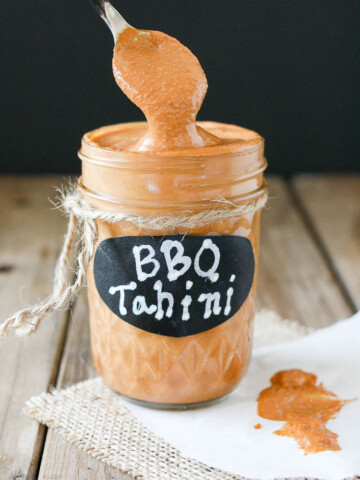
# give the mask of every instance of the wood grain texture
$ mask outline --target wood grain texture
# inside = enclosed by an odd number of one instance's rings
[[[304,324],[316,327],[326,326],[339,319],[351,315],[351,310],[340,289],[320,250],[314,241],[311,233],[304,222],[297,206],[284,181],[277,177],[271,177],[270,182],[270,200],[268,208],[263,212],[263,218],[261,236],[258,294],[257,307],[266,307],[278,312],[281,316],[299,321]]]
[[[308,175],[300,175],[291,182],[300,201],[311,228],[315,233],[317,241],[321,244],[325,254],[332,266],[335,273],[352,303],[354,310],[360,310],[360,174],[350,174],[346,175],[318,175],[314,176]]]
[[[54,268],[65,227],[65,221],[58,212],[50,210],[49,197],[54,197],[53,185],[59,185],[59,177],[8,177],[0,177],[1,208],[0,213],[0,289],[1,321],[13,312],[50,293]],[[42,451],[45,428],[25,416],[22,412],[24,402],[31,396],[47,390],[50,384],[55,382],[66,328],[66,315],[55,315],[43,324],[35,335],[21,340],[13,335],[0,345],[0,478],[5,480],[12,479],[35,479]]]
[[[89,456],[65,440],[61,436],[49,429],[47,434],[44,451],[39,474],[39,480],[69,479],[76,480],[130,480],[131,477]],[[90,346],[90,340],[86,291],[83,290],[79,297],[73,312],[72,319],[63,356],[57,387],[65,388],[77,382],[91,378],[96,375],[92,364]]]
[[[270,189],[271,200],[269,208],[265,210],[263,218],[258,293],[258,307],[267,307],[275,310],[285,317],[296,319],[302,323],[318,327],[327,325],[342,317],[349,315],[351,311],[327,264],[294,203],[285,182],[279,178],[272,178]],[[68,478],[75,480],[128,480],[130,477],[93,459],[69,444],[50,429],[47,435],[39,477],[40,480],[48,480]],[[77,303],[73,314],[59,376],[58,387],[63,388],[82,380],[92,377],[94,373],[91,362],[87,308],[85,292],[83,292]]]

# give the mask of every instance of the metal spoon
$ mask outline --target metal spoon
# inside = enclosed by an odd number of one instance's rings
[[[128,27],[130,26],[115,8],[111,5],[109,1],[105,0],[89,0],[91,3],[108,26],[112,33],[114,38],[114,42],[116,43],[119,35]]]

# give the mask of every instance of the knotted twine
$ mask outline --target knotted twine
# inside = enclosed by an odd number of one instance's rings
[[[171,232],[179,228],[187,229],[196,226],[205,225],[230,218],[245,216],[263,208],[267,201],[267,192],[263,193],[260,197],[253,201],[236,205],[224,199],[218,199],[213,202],[216,207],[193,213],[188,211],[177,215],[146,215],[146,216],[130,213],[109,212],[93,209],[85,200],[78,189],[71,187],[67,193],[62,193],[58,206],[69,218],[68,226],[63,245],[55,270],[53,284],[53,291],[49,297],[33,306],[18,311],[0,325],[0,340],[5,338],[14,329],[19,336],[28,335],[35,332],[44,318],[51,313],[67,310],[71,306],[85,282],[89,265],[95,253],[98,237],[97,221],[103,221],[109,223],[127,222],[143,229],[147,229]],[[69,284],[68,279],[73,250],[77,253],[75,263],[76,267],[73,279]],[[77,237],[79,240],[74,248]]]

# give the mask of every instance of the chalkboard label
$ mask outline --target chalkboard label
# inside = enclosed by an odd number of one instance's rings
[[[253,282],[254,272],[254,256],[251,243],[247,238],[236,236],[191,236],[171,235],[158,237],[142,236],[113,237],[105,240],[99,245],[94,258],[94,273],[96,286],[101,298],[110,309],[123,320],[134,326],[149,332],[166,336],[181,337],[192,335],[209,330],[225,322],[239,310],[249,294]]]

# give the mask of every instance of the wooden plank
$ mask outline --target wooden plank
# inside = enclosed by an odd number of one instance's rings
[[[47,434],[38,480],[64,479],[81,480],[130,480],[131,477],[89,456],[76,447],[73,446],[50,428]],[[88,318],[88,312],[86,292],[84,290],[79,297],[72,316],[72,322],[70,326],[65,350],[61,366],[57,387],[64,388],[83,380],[94,377],[96,374],[92,365],[90,346],[90,338]]]
[[[22,177],[8,176],[0,178],[1,207],[0,212],[0,287],[1,321],[18,309],[49,294],[51,290],[53,271],[65,229],[65,221],[60,214],[50,209],[49,197],[54,197],[53,185],[59,185],[60,177]],[[46,390],[56,379],[66,328],[66,315],[56,315],[46,320],[35,335],[22,339],[13,335],[0,345],[0,479],[35,479],[38,468],[44,439],[45,429],[21,413],[25,401],[32,396]]]
[[[360,174],[348,174],[346,175],[302,175],[295,178],[292,183],[294,188],[308,219],[309,223],[315,232],[317,241],[323,245],[325,255],[329,260],[333,268],[353,306],[354,310],[360,310]]]
[[[338,319],[350,314],[350,310],[326,263],[308,231],[284,182],[278,178],[272,178],[270,193],[272,199],[269,207],[264,213],[262,234],[258,296],[258,307],[267,307],[275,310],[285,317],[297,319],[305,324],[311,324],[317,327],[329,324]],[[47,435],[43,458],[38,480],[51,480],[55,478],[70,478],[74,480],[96,480],[100,479],[127,480],[131,478],[93,459],[68,443],[50,429]],[[86,299],[83,292],[76,305],[69,331],[59,377],[58,387],[63,388],[93,376],[94,372],[91,363]]]
[[[270,203],[268,208],[264,211],[261,236],[260,265],[258,292],[258,307],[266,307],[274,310],[284,317],[294,319],[304,324],[319,327],[325,326],[339,319],[351,315],[351,310],[344,297],[333,275],[307,227],[284,181],[273,176],[270,180]]]

